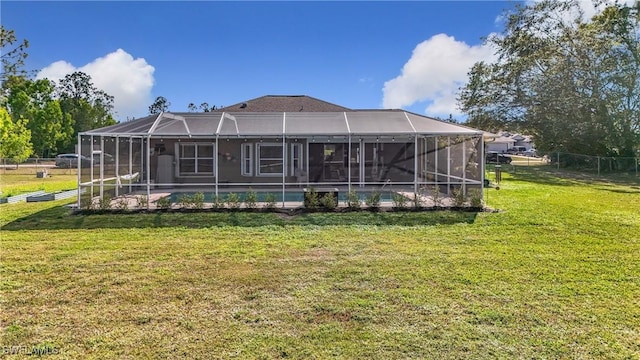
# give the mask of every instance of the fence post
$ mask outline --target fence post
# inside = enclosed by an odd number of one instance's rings
[[[557,152],[557,168],[559,171],[560,166],[559,168],[560,162],[560,154],[561,153]]]
[[[599,177],[600,174],[600,158],[601,157],[597,156],[597,173]]]

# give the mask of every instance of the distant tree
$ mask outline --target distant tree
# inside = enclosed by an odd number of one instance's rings
[[[14,30],[9,30],[0,24],[0,60],[2,68],[0,71],[0,81],[4,82],[9,76],[26,75],[26,71],[21,69],[24,65],[24,61],[29,55],[25,52],[29,45],[29,42],[25,39],[18,43]]]
[[[200,112],[210,112],[215,110],[216,106],[215,105],[211,106],[206,102],[202,102],[199,106],[197,106],[193,103],[188,103],[188,108],[190,112],[197,112],[199,108]]]
[[[200,109],[204,112],[210,112],[215,110],[216,108],[216,106],[215,105],[211,106],[206,102],[204,102],[200,104]]]
[[[149,107],[149,114],[158,114],[162,112],[166,112],[168,111],[171,104],[166,98],[162,96],[158,96],[154,101]]]
[[[506,14],[505,29],[501,34],[489,37],[487,41],[497,50],[498,60],[492,63],[476,63],[469,73],[469,81],[459,94],[459,107],[469,115],[469,124],[490,131],[507,128],[532,134],[538,149],[544,151],[560,150],[595,155],[632,156],[640,150],[640,36],[640,5],[630,7],[617,2],[595,1],[600,10],[590,19],[583,19],[579,0],[558,1],[543,0],[517,6],[516,10]]]
[[[25,160],[32,154],[32,145],[30,141],[31,137],[30,131],[26,127],[27,119],[20,119],[14,122],[6,108],[0,106],[0,158],[13,160],[17,163],[23,162]]]
[[[54,84],[47,79],[31,80],[17,76],[10,76],[4,85],[6,89],[6,104],[13,119],[25,120],[26,127],[30,130],[31,143],[35,154],[42,157],[47,157],[56,152],[59,146],[66,146],[73,137],[73,126],[71,116],[63,114],[59,100],[54,98]]]
[[[57,89],[60,101],[62,112],[69,115],[72,119],[74,132],[72,139],[75,138],[78,133],[115,124],[117,123],[112,114],[114,97],[101,90],[97,89],[93,84],[89,75],[82,72],[76,72],[66,75],[58,84]]]

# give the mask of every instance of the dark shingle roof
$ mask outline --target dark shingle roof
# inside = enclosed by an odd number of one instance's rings
[[[311,97],[304,95],[267,95],[214,110],[220,112],[310,112],[331,112],[350,111],[351,109]]]

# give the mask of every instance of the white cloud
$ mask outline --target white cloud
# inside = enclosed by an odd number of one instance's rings
[[[154,84],[154,67],[148,64],[144,58],[135,59],[124,50],[119,49],[78,68],[65,61],[57,61],[44,68],[37,74],[37,78],[47,78],[51,80],[58,81],[66,75],[75,71],[81,71],[91,76],[93,84],[99,89],[104,91],[110,95],[114,96],[114,108],[118,118],[124,119],[128,116],[139,116],[145,113],[151,97],[151,90]]]
[[[413,52],[411,57],[403,67],[401,75],[384,83],[383,91],[383,108],[401,108],[419,102],[428,102],[425,112],[430,115],[461,115],[456,105],[456,94],[459,87],[463,86],[467,79],[467,73],[475,62],[484,60],[489,61],[494,60],[493,51],[489,46],[483,45],[470,46],[465,43],[445,34],[438,34],[417,45]]]

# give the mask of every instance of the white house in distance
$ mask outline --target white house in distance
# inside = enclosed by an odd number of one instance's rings
[[[471,188],[482,189],[484,169],[483,131],[400,110],[354,110],[307,96],[274,96],[268,95],[206,113],[184,112],[161,113],[78,134],[78,148],[83,159],[92,159],[79,164],[79,205],[82,197],[115,196],[131,193],[148,195],[161,189],[164,193],[203,192],[223,196],[230,192],[242,194],[250,189],[260,196],[271,192],[279,202],[302,200],[304,188],[334,188],[343,200],[348,191],[413,192],[437,188],[445,194],[458,187],[466,191]]]
[[[496,152],[503,153],[508,152],[513,149],[518,149],[522,152],[534,149],[534,145],[531,136],[519,134],[511,134],[508,132],[502,132],[495,135],[493,139],[489,138],[485,145],[485,150],[488,152]]]

